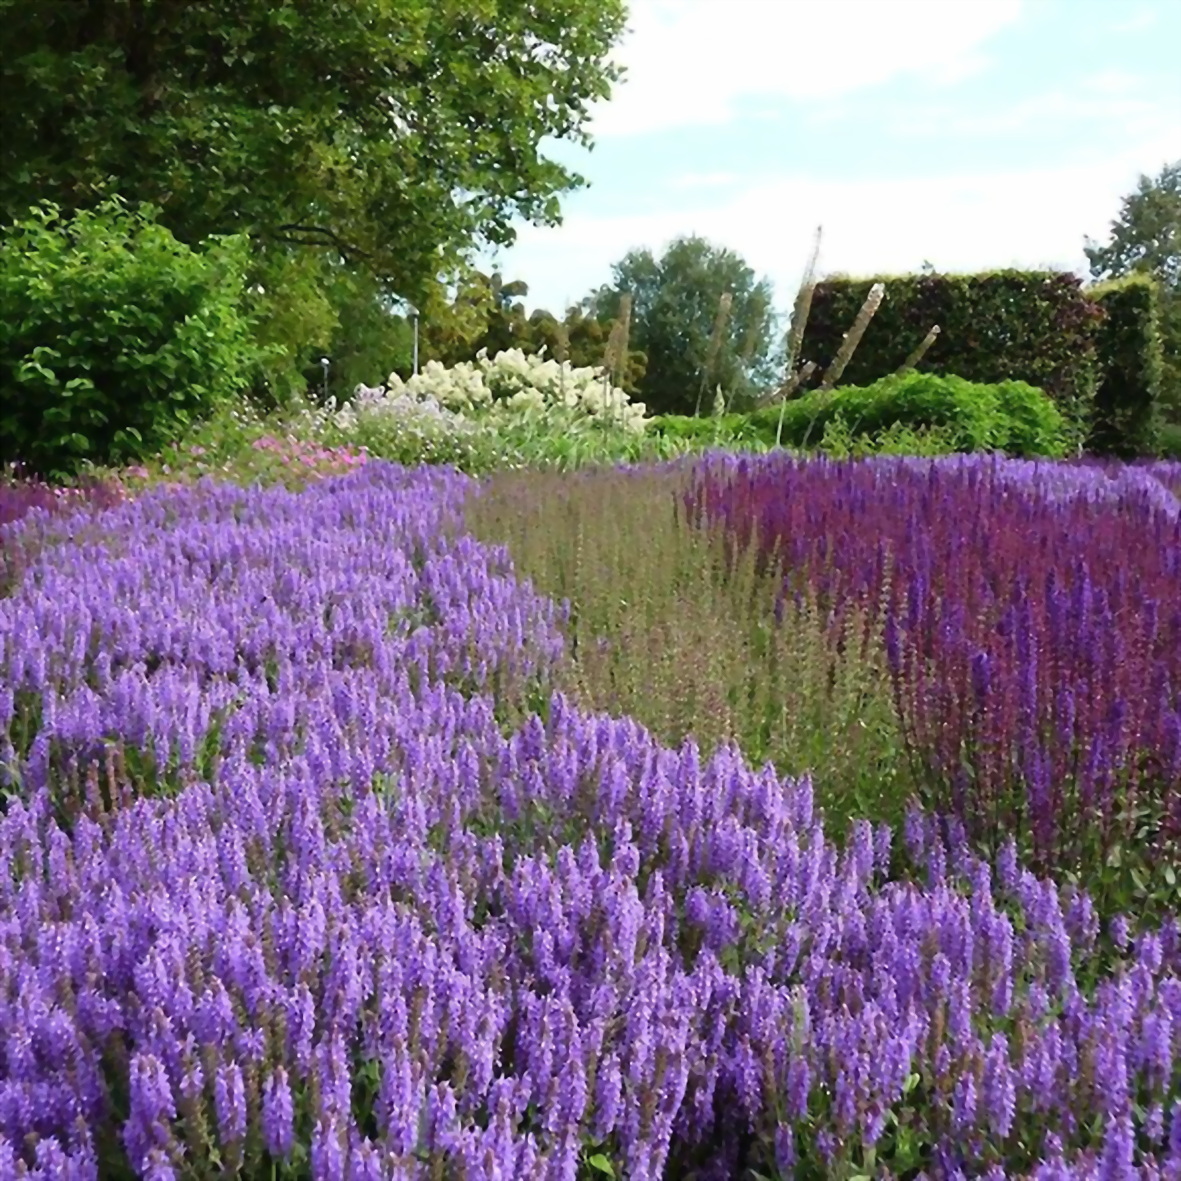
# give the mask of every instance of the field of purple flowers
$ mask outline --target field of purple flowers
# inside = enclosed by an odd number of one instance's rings
[[[633,721],[585,713],[555,689],[567,612],[517,576],[507,554],[462,532],[466,478],[378,463],[298,492],[204,484],[64,513],[36,511],[0,529],[8,564],[0,620],[0,1178],[667,1179],[919,1177],[1181,1178],[1181,928],[1174,913],[1109,929],[1052,853],[1060,844],[1143,840],[1164,858],[1178,818],[1177,694],[1181,688],[1181,531],[1174,494],[1154,474],[899,461],[850,466],[717,457],[698,468],[688,507],[786,565],[786,596],[808,587],[838,614],[852,597],[881,603],[909,749],[945,792],[946,821],[915,811],[899,831],[861,821],[839,845],[825,830],[808,780],[751,768],[734,746],[668,748]],[[1118,802],[1133,799],[1149,818],[1128,831]],[[978,839],[1012,823],[983,860]]]
[[[883,627],[898,715],[930,809],[959,816],[977,845],[1014,838],[1033,868],[1072,875],[1113,872],[1115,900],[1126,910],[1181,908],[1181,506],[1173,490],[1181,484],[1181,465],[1050,465],[974,456],[837,463],[775,456],[717,456],[701,467],[687,500],[691,517],[718,523],[740,544],[754,541],[764,558],[787,571],[784,594],[811,592],[837,617],[851,606],[868,609],[867,622]]]

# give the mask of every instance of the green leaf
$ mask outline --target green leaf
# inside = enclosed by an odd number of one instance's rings
[[[587,1163],[591,1168],[607,1177],[615,1177],[615,1172],[613,1167],[607,1156],[602,1153],[597,1153],[588,1158]]]

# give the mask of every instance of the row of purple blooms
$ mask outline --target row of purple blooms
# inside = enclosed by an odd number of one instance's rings
[[[779,453],[762,457],[713,455],[699,467],[687,504],[695,520],[719,524],[737,545],[753,544],[787,571],[787,591],[817,593],[838,622],[845,608],[870,606],[875,629],[883,629],[898,708],[910,754],[934,788],[929,805],[963,818],[973,837],[1010,832],[1033,852],[1035,865],[1050,871],[1105,860],[1116,844],[1143,843],[1146,819],[1160,858],[1181,848],[1181,503],[1181,465],[1112,466],[1035,463],[986,456],[846,462],[804,461]]]
[[[838,850],[813,811],[811,784],[752,769],[730,748],[703,762],[692,744],[669,751],[631,721],[584,716],[556,694],[526,725],[509,726],[502,706],[542,693],[561,650],[562,611],[513,577],[507,558],[458,531],[466,480],[376,464],[300,494],[203,485],[54,520],[34,512],[12,532],[57,531],[0,605],[0,781],[8,800],[0,825],[0,1178],[213,1177],[572,1179],[608,1165],[627,1179],[841,1176],[910,1170],[928,1177],[1181,1178],[1181,929],[1175,919],[1133,937],[1118,923],[1116,956],[1103,952],[1094,907],[1022,868],[1009,845],[991,867],[970,853],[963,829],[915,814],[902,833],[861,823]]]

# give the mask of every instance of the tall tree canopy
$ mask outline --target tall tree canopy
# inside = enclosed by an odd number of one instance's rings
[[[1157,277],[1162,287],[1162,333],[1165,356],[1165,399],[1167,408],[1174,417],[1181,419],[1181,159],[1165,166],[1157,178],[1141,175],[1137,191],[1124,199],[1119,217],[1112,222],[1110,241],[1104,246],[1087,239],[1085,250],[1093,277],[1098,280],[1121,277],[1130,273],[1146,273]]]
[[[712,405],[716,386],[721,386],[730,404],[740,404],[770,378],[775,326],[770,281],[758,279],[740,255],[695,236],[675,240],[659,259],[648,249],[631,251],[613,267],[613,282],[587,298],[586,305],[600,321],[609,322],[617,315],[622,294],[629,291],[633,298],[630,342],[647,357],[646,370],[639,384],[639,396],[653,413],[691,414],[699,407],[708,410]],[[721,297],[728,292],[733,297],[713,361],[706,372]]]
[[[624,27],[622,0],[183,0],[0,0],[0,84],[4,105],[4,133],[0,140],[0,224],[25,216],[30,205],[45,198],[71,211],[112,193],[159,206],[163,223],[185,242],[215,233],[247,232],[266,250],[318,247],[362,269],[405,297],[424,302],[431,283],[482,244],[511,242],[513,218],[555,223],[559,196],[582,180],[539,151],[545,136],[587,142],[583,128],[591,101],[607,95],[617,71],[607,58]]]

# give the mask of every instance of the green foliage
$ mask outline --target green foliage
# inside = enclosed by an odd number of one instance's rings
[[[85,461],[111,463],[143,458],[181,435],[194,420],[244,390],[262,358],[244,302],[245,241],[240,238],[213,239],[203,250],[189,249],[155,221],[152,209],[135,212],[113,200],[69,218],[47,203],[9,230],[0,244],[0,462],[19,460],[40,474],[70,474]]]
[[[912,371],[902,375],[892,375],[866,387],[846,386],[829,392],[815,391],[787,403],[783,415],[782,443],[802,447],[819,444],[832,422],[841,421],[835,432],[846,431],[849,439],[872,438],[895,427],[926,433],[926,445],[938,440],[937,446],[960,452],[1001,450],[1013,455],[1061,456],[1066,453],[1068,433],[1063,416],[1042,392],[1022,382],[1004,382],[988,386],[959,378]],[[767,443],[774,443],[781,409],[777,404],[762,408],[748,417],[753,432]]]
[[[539,150],[547,137],[588,143],[584,128],[590,103],[607,95],[619,70],[606,60],[625,27],[622,0],[538,0],[527,5],[427,0],[304,0],[298,5],[259,0],[171,0],[44,4],[37,0],[0,0],[0,58],[4,63],[5,134],[0,142],[0,223],[20,219],[34,202],[47,197],[69,212],[115,193],[160,206],[162,223],[190,245],[216,233],[247,232],[258,245],[318,250],[364,270],[393,290],[420,303],[439,273],[448,273],[481,243],[509,244],[516,218],[553,225],[559,217],[557,198],[582,180]]]
[[[688,415],[670,415],[658,416],[649,421],[648,431],[651,435],[681,443],[694,449],[713,446],[742,448],[746,444],[755,444],[757,440],[747,415],[734,413],[708,417]]]
[[[324,355],[341,324],[340,315],[331,298],[331,268],[325,255],[282,248],[257,250],[252,259],[249,277],[249,300],[256,323],[257,338],[266,350],[266,358],[251,389],[251,400],[262,410],[276,410],[295,403],[307,390],[307,372],[312,358]]]
[[[1181,160],[1167,164],[1156,178],[1140,177],[1137,191],[1125,198],[1118,218],[1112,221],[1110,241],[1105,245],[1096,245],[1088,239],[1085,249],[1094,279],[1118,278],[1135,273],[1151,275],[1161,283],[1160,325],[1163,345],[1162,399],[1169,414],[1176,421],[1181,421],[1181,164]]]
[[[585,309],[607,324],[616,317],[623,293],[633,295],[630,342],[646,355],[646,370],[639,384],[639,396],[655,414],[693,414],[705,378],[710,391],[720,384],[729,405],[741,405],[769,380],[774,324],[769,280],[757,281],[754,271],[734,252],[713,246],[697,236],[676,240],[658,260],[649,249],[632,251],[613,267],[613,281],[587,299]],[[720,296],[732,292],[733,301],[717,354],[707,375],[707,360]]]
[[[114,469],[88,467],[87,475],[124,495],[157,484],[175,485],[193,483],[206,477],[243,486],[280,484],[296,490],[319,478],[347,473],[368,459],[363,449],[330,436],[328,432],[307,429],[324,415],[304,399],[295,397],[282,412],[263,413],[248,403],[227,402],[219,405],[211,415],[192,425],[183,437],[141,463]]]
[[[613,321],[601,319],[584,308],[572,305],[561,322],[551,313],[542,309],[535,310],[529,319],[526,336],[530,351],[539,352],[544,348],[547,356],[555,358],[564,356],[574,367],[598,367],[604,364]],[[634,340],[629,342],[626,356],[615,375],[616,382],[628,395],[639,399],[647,367],[647,357],[643,351],[630,347]]]
[[[482,349],[493,359],[501,352],[516,348],[528,354],[544,353],[548,358],[568,360],[575,368],[600,367],[604,364],[612,323],[575,306],[568,308],[563,321],[546,309],[537,309],[526,318],[524,303],[516,302],[528,293],[528,285],[518,280],[506,283],[498,272],[490,274],[468,269],[460,278],[449,301],[436,296],[423,314],[420,345],[421,361],[436,360],[447,366],[472,361]],[[628,347],[626,359],[616,375],[616,382],[629,396],[638,396],[647,361],[643,352]],[[409,365],[403,369],[393,366],[404,378],[410,375]]]
[[[853,434],[843,416],[838,413],[826,426],[817,450],[833,459],[863,458],[875,455],[897,455],[930,456],[953,454],[956,450],[954,432],[944,427],[909,427],[898,421],[876,434]]]
[[[811,301],[805,342],[799,360],[815,362],[819,368],[802,384],[801,393],[819,386],[826,366],[838,355],[843,339],[877,281],[884,287],[884,297],[840,380],[851,386],[868,386],[895,372],[935,325],[941,330],[922,357],[922,371],[990,385],[1018,379],[1047,393],[1067,421],[1074,444],[1081,443],[1090,424],[1095,394],[1097,361],[1094,329],[1103,314],[1081,288],[1081,279],[1070,273],[1005,270],[987,274],[880,276],[855,280],[831,278],[816,284]]]
[[[485,275],[471,268],[463,268],[456,276],[450,296],[440,284],[429,290],[421,306],[420,341],[420,361],[435,360],[448,367],[464,361],[471,361],[479,350],[479,340],[486,330],[492,307],[492,291]],[[400,376],[411,376],[408,370]]]
[[[1088,447],[1093,453],[1129,459],[1152,454],[1156,452],[1163,373],[1162,342],[1159,327],[1159,283],[1148,275],[1137,274],[1096,287],[1089,293],[1105,310],[1105,318],[1097,331],[1100,369],[1095,408]]]
[[[314,370],[319,371],[318,356],[323,355],[330,359],[328,394],[340,402],[348,398],[359,384],[368,384],[382,380],[392,371],[411,371],[413,356],[413,332],[409,317],[394,313],[389,299],[374,280],[363,273],[341,270],[330,292],[338,323],[321,355],[313,352],[309,359]],[[317,372],[314,387],[319,388],[321,375]]]
[[[711,418],[689,415],[659,415],[652,419],[648,429],[655,434],[666,437],[697,441],[713,438],[720,428],[728,435],[744,420],[742,415],[729,415],[720,421],[716,418]]]
[[[1157,437],[1157,453],[1161,458],[1181,460],[1181,425],[1167,423],[1160,426]]]
[[[1026,382],[1010,380],[1000,382],[990,387],[995,393],[998,400],[1000,420],[998,449],[1012,456],[1040,456],[1063,458],[1069,453],[1070,430],[1066,419],[1053,400],[1040,389]]]

